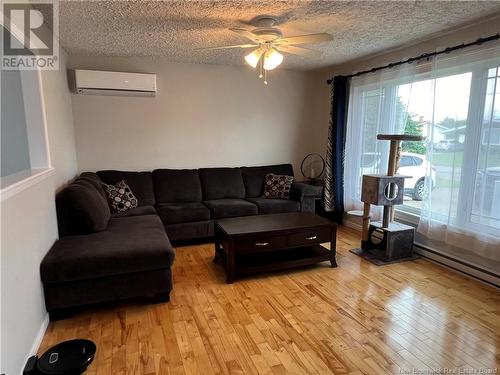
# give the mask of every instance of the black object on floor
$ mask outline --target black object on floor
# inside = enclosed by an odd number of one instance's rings
[[[54,346],[48,350],[37,360],[36,356],[30,358],[23,373],[33,375],[37,374],[42,375],[78,375],[84,373],[92,362],[96,351],[96,346],[92,341],[83,339],[75,339],[62,342]],[[36,368],[33,366],[36,361]]]
[[[415,254],[411,256],[388,261],[382,260],[380,256],[376,254],[376,250],[367,251],[360,248],[356,248],[349,250],[350,252],[361,257],[378,266],[398,263],[406,261],[410,261],[415,260],[421,257]]]

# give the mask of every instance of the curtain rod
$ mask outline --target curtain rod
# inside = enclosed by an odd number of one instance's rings
[[[390,68],[423,59],[432,57],[443,54],[449,53],[453,51],[469,47],[475,45],[479,45],[483,43],[491,41],[500,39],[500,33],[483,38],[480,38],[473,42],[468,43],[464,43],[450,47],[448,47],[441,51],[435,52],[425,53],[415,57],[409,58],[405,60],[392,63],[374,68],[367,70],[348,75],[345,77],[354,77],[365,74],[375,72],[381,70]],[[333,82],[333,78],[327,80],[327,84],[331,84]]]

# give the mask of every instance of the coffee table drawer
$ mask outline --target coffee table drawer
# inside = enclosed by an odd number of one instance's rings
[[[293,234],[288,236],[288,246],[301,246],[311,244],[315,244],[327,242],[331,241],[331,228],[318,228],[320,229],[305,231],[301,233]]]
[[[237,252],[252,252],[267,251],[276,249],[280,249],[286,247],[287,241],[285,236],[264,236],[258,237],[246,238],[237,240],[235,244]]]

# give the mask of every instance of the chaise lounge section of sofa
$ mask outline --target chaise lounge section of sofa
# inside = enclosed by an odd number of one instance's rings
[[[51,320],[55,320],[65,316],[77,307],[110,301],[141,297],[145,297],[158,301],[168,301],[172,285],[172,276],[171,269],[175,256],[174,250],[166,234],[164,227],[153,206],[155,201],[148,200],[147,189],[142,189],[140,176],[127,174],[129,181],[133,184],[141,206],[116,216],[111,214],[102,185],[102,180],[94,173],[84,173],[56,196],[56,201],[60,238],[48,252],[42,261],[40,268],[41,278],[44,286],[45,304]]]

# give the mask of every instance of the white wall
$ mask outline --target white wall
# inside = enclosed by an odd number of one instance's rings
[[[7,374],[19,374],[29,353],[38,337],[42,333],[47,319],[39,273],[40,262],[47,251],[57,238],[57,228],[54,204],[54,175],[2,202],[1,207],[1,310],[2,339],[1,368],[0,372]]]
[[[0,259],[1,289],[1,338],[0,373],[11,375],[20,374],[27,358],[31,350],[36,350],[36,341],[42,337],[47,319],[39,273],[40,262],[57,237],[57,226],[54,197],[57,189],[66,181],[72,178],[77,172],[73,132],[73,123],[69,90],[67,89],[65,63],[66,57],[62,50],[59,71],[41,73],[44,93],[51,161],[55,170],[53,174],[13,196],[1,201],[1,236]]]
[[[69,66],[73,68],[157,73],[158,96],[154,98],[72,95],[79,171],[106,169],[149,170],[156,168],[193,168],[213,166],[231,166],[256,165],[292,162],[296,168],[306,153],[316,151],[313,129],[308,111],[310,104],[310,73],[287,71],[279,68],[270,75],[270,83],[266,86],[257,76],[256,71],[248,67],[240,67],[170,63],[146,58],[110,58],[71,56]]]
[[[495,34],[499,32],[500,16],[497,16],[488,20],[470,25],[422,42],[377,54],[343,64],[322,69],[315,72],[312,85],[315,89],[312,93],[314,97],[312,99],[313,107],[309,109],[312,115],[311,120],[317,127],[316,132],[326,136],[315,138],[320,142],[316,145],[322,154],[326,154],[327,138],[330,110],[330,85],[326,85],[326,80],[336,75],[345,75],[384,65],[437,50],[441,50],[447,47],[473,41],[481,37],[486,37]]]
[[[57,71],[44,71],[42,75],[42,79],[46,114],[49,137],[49,147],[52,167],[56,170],[55,183],[56,189],[59,189],[70,180],[74,178],[77,172],[77,165],[72,106],[70,92],[68,87],[67,70],[67,61],[68,57],[65,51],[61,49],[61,54],[59,63],[61,68]]]

